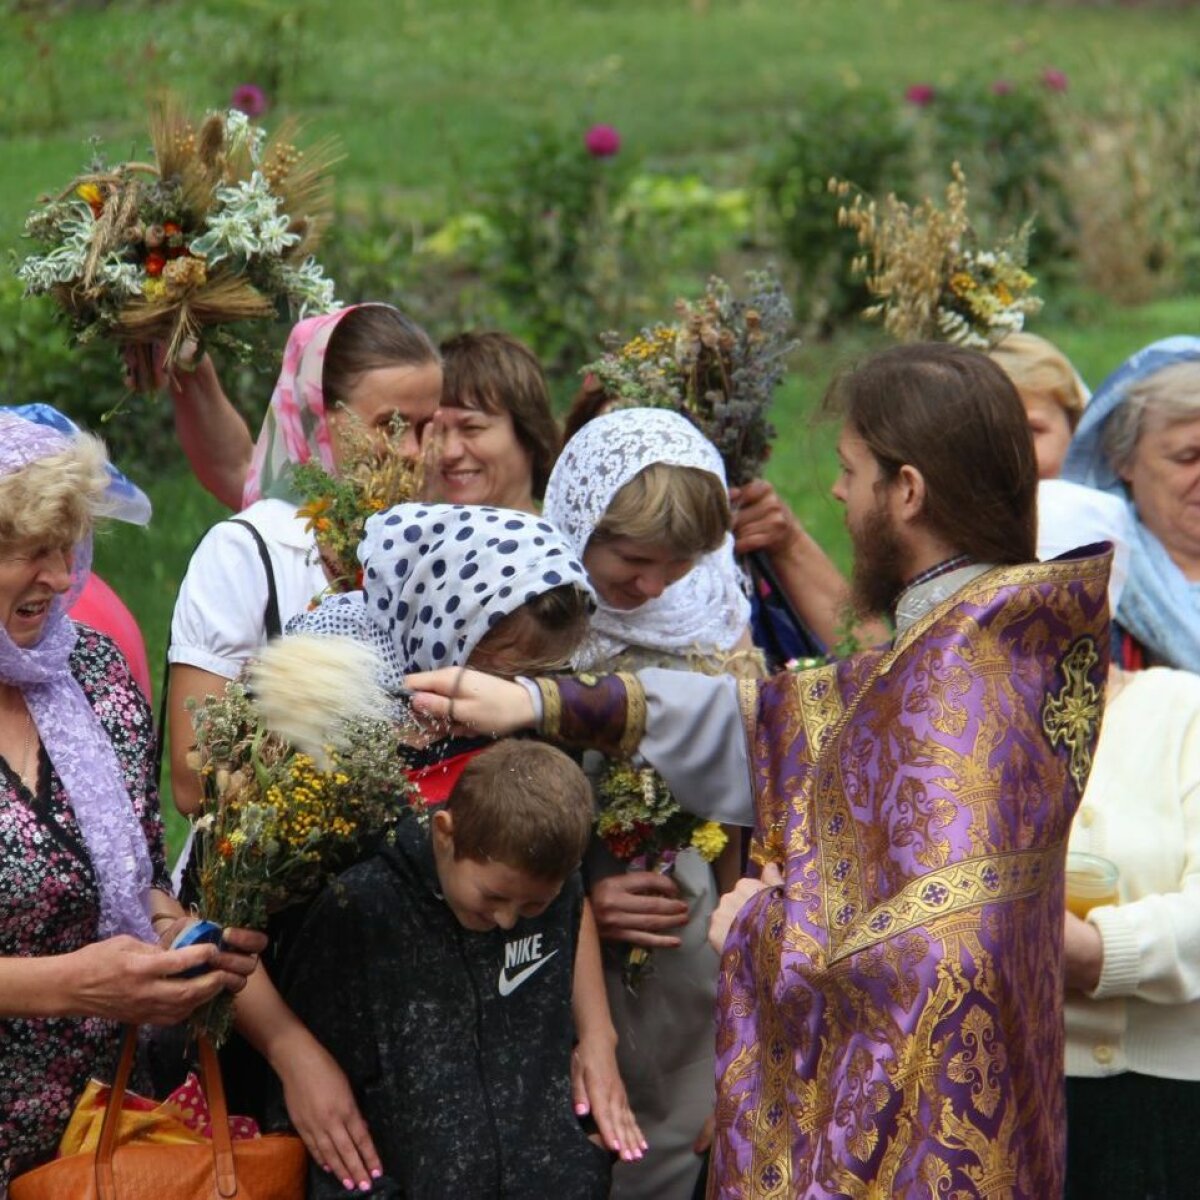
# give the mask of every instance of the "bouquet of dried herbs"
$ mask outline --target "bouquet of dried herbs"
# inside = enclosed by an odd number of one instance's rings
[[[371,651],[352,639],[298,635],[271,643],[243,681],[231,681],[222,694],[208,697],[193,710],[196,746],[190,761],[202,779],[203,799],[195,824],[201,915],[219,925],[265,929],[269,915],[314,895],[332,875],[352,864],[406,812],[423,813],[400,752],[401,729],[391,714],[391,700],[375,681],[376,661]],[[232,1015],[229,996],[221,995],[197,1014],[194,1025],[220,1045],[228,1031]]]
[[[853,261],[851,270],[865,275],[868,288],[880,301],[864,311],[866,317],[882,317],[887,331],[901,341],[942,340],[983,349],[1022,329],[1026,316],[1039,312],[1043,302],[1031,293],[1037,279],[1026,270],[1031,221],[992,249],[981,248],[968,218],[968,188],[960,165],[954,162],[943,209],[928,197],[914,209],[891,194],[881,203],[857,193],[850,204],[839,209],[838,224],[855,229],[862,250]],[[849,182],[830,180],[830,189],[844,198],[853,190]]]
[[[341,413],[336,434],[339,446],[340,470],[335,477],[314,459],[293,468],[293,484],[303,500],[297,514],[306,520],[306,529],[313,532],[321,558],[331,579],[329,592],[348,591],[362,587],[362,573],[356,551],[363,537],[367,520],[374,514],[418,497],[425,473],[423,461],[406,458],[400,448],[408,426],[400,416],[395,416],[385,430],[371,430],[349,410]]]
[[[666,407],[690,418],[722,454],[730,486],[740,486],[760,476],[776,433],[767,415],[773,396],[786,371],[787,357],[798,344],[791,336],[792,308],[778,278],[770,271],[748,273],[746,297],[737,298],[726,282],[713,277],[699,302],[676,301],[677,322],[650,327],[625,344],[611,335],[605,339],[609,350],[582,370],[597,379],[615,405]]]
[[[195,125],[170,100],[163,100],[151,111],[152,160],[109,164],[96,148],[90,165],[54,197],[46,197],[27,217],[24,233],[41,247],[22,261],[17,269],[28,295],[51,295],[67,315],[78,342],[104,336],[140,354],[148,368],[152,344],[165,344],[165,368],[176,366],[186,343],[212,341],[243,352],[249,347],[232,329],[237,323],[275,317],[282,310],[297,319],[335,308],[334,287],[312,255],[329,220],[331,148],[326,144],[303,152],[293,143],[294,129],[285,126],[273,139],[238,110],[211,113]]]

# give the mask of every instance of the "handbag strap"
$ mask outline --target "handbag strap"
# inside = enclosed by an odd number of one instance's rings
[[[198,1039],[201,1079],[209,1107],[217,1194],[227,1200],[237,1195],[238,1189],[224,1086],[217,1056],[210,1041],[201,1035]],[[114,1146],[122,1107],[132,1069],[137,1041],[137,1026],[126,1026],[119,1059],[107,1104],[96,1153],[96,1183],[98,1200],[118,1200],[113,1165]]]
[[[221,1197],[235,1197],[238,1189],[223,1079],[218,1059],[211,1041],[201,1034],[198,1038],[199,1055],[202,1081],[209,1107],[217,1190]]]
[[[123,1102],[132,1068],[137,1040],[137,1026],[131,1025],[126,1027],[114,1079],[111,1086],[96,1153],[96,1184],[98,1200],[116,1200],[115,1181],[112,1162],[115,1140]]]

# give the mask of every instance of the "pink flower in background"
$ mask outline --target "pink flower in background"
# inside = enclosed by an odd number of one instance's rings
[[[997,78],[991,85],[990,90],[994,96],[1002,96],[1010,94],[1014,89],[1013,81],[1003,78]]]
[[[1042,71],[1041,80],[1046,88],[1052,91],[1062,93],[1068,90],[1068,78],[1064,71],[1051,67],[1047,67]]]
[[[266,111],[268,104],[265,92],[258,86],[252,83],[243,83],[234,89],[230,102],[230,107],[240,111],[250,118],[256,118],[260,116]]]
[[[932,84],[924,83],[917,83],[909,86],[905,92],[905,99],[917,107],[925,107],[932,103],[936,95],[936,91]]]
[[[616,155],[620,149],[621,141],[619,133],[613,126],[606,124],[596,124],[588,129],[584,139],[586,148],[589,154],[597,158],[604,158]]]

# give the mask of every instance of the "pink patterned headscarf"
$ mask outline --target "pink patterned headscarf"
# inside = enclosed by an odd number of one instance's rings
[[[333,312],[308,318],[295,324],[286,344],[280,373],[254,450],[243,493],[243,508],[267,496],[295,502],[299,501],[291,486],[291,466],[306,463],[315,457],[329,472],[334,469],[333,443],[327,416],[323,385],[324,361],[330,337],[340,320],[359,306],[350,306]]]

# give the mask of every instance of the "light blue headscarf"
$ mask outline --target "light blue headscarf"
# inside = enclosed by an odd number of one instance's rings
[[[1188,361],[1200,361],[1200,337],[1178,336],[1157,341],[1134,354],[1104,381],[1085,410],[1071,443],[1062,473],[1062,477],[1120,497],[1129,507],[1133,532],[1129,575],[1116,617],[1120,624],[1150,651],[1153,657],[1175,667],[1200,672],[1200,583],[1189,582],[1160,542],[1139,519],[1126,487],[1106,457],[1101,443],[1107,422],[1126,401],[1132,388],[1160,370]]]

